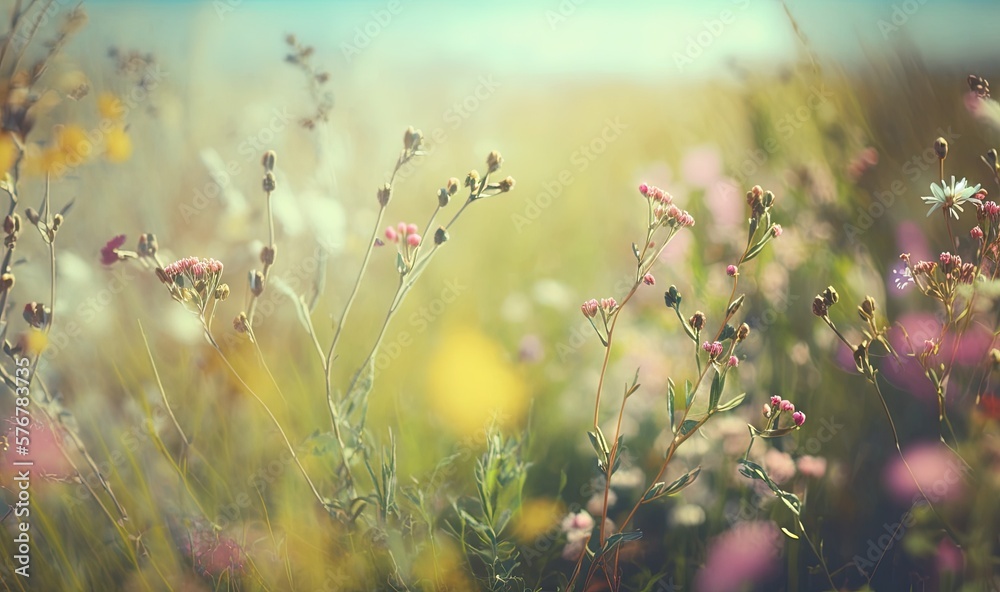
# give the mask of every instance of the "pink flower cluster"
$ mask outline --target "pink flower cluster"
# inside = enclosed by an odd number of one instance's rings
[[[594,299],[584,302],[581,306],[581,310],[586,318],[594,318],[600,310],[603,310],[606,315],[611,313],[619,306],[614,298],[606,298],[599,301]]]
[[[668,193],[657,187],[648,185],[645,182],[639,185],[639,192],[645,197],[651,200],[667,205],[671,204],[673,200],[672,196]]]
[[[215,259],[200,259],[196,257],[188,257],[174,262],[166,266],[163,271],[171,280],[180,275],[188,275],[194,279],[198,279],[213,275],[221,274],[223,270],[223,264]]]
[[[656,204],[654,211],[654,216],[657,221],[673,221],[678,225],[684,227],[689,227],[694,225],[695,221],[692,215],[686,211],[681,210],[675,205],[673,205],[673,197],[668,193],[657,187],[642,183],[639,187],[639,193]]]
[[[418,231],[417,225],[411,223],[399,222],[396,227],[387,227],[385,234],[386,239],[390,242],[397,243],[403,242],[412,247],[420,245],[422,238]]]
[[[563,520],[561,524],[561,529],[566,535],[567,541],[562,553],[563,558],[574,562],[583,552],[587,541],[595,525],[595,521],[591,515],[585,510],[579,511],[581,512],[568,514]]]
[[[709,353],[710,358],[714,359],[720,356],[724,350],[722,343],[718,342],[710,342],[705,341],[702,345],[703,350]]]
[[[770,403],[763,406],[763,413],[766,417],[771,418],[773,414],[784,412],[791,412],[793,421],[795,425],[801,427],[805,422],[806,416],[803,412],[795,410],[795,406],[791,401],[784,399],[777,395],[773,395],[770,400]]]
[[[1000,205],[999,205],[993,201],[983,201],[982,204],[977,207],[977,214],[979,219],[989,218],[995,223],[1000,217]],[[974,196],[977,198],[982,199],[986,197],[986,191],[981,191]]]

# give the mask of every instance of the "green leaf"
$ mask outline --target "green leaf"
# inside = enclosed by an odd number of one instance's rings
[[[640,368],[637,368],[636,372],[631,385],[626,385],[625,397],[626,399],[637,391],[640,386],[641,386],[638,382]]]
[[[750,426],[751,431],[755,437],[768,438],[776,438],[781,437],[793,432],[798,429],[798,426],[791,426],[784,428],[780,428],[768,430],[759,430],[753,426]]]
[[[713,378],[711,386],[709,404],[709,410],[712,411],[716,409],[723,391],[725,380],[725,374],[717,370],[715,375]]]
[[[693,483],[701,472],[701,465],[682,475],[668,486],[662,482],[658,482],[651,487],[643,497],[642,504],[665,496],[677,494],[682,490]]]
[[[678,308],[675,308],[675,311],[682,326],[685,332],[693,341],[697,342],[698,337],[694,329],[690,326],[689,322],[682,317]]]
[[[699,422],[696,420],[690,419],[686,419],[680,427],[679,432],[680,435],[685,436],[695,428]]]
[[[597,455],[599,463],[603,467],[607,466],[610,454],[607,442],[600,428],[598,427],[595,432],[588,432],[592,445]]]
[[[721,342],[730,339],[736,335],[736,329],[732,325],[727,323],[724,327],[720,335],[719,340]]]
[[[781,530],[785,535],[794,540],[798,540],[799,536],[793,533],[786,528],[781,526]]]
[[[769,241],[770,237],[769,230],[763,239],[762,239],[751,249],[743,260],[745,262],[749,261],[754,258],[761,253],[763,249]]]
[[[403,274],[407,272],[407,265],[401,253],[397,253],[397,260],[396,264],[397,272]]]
[[[642,535],[641,531],[635,531],[629,532],[618,533],[611,535],[607,538],[603,547],[600,553],[602,555],[609,553],[616,547],[621,544],[626,542],[635,541],[641,539]]]
[[[632,246],[632,250],[634,257],[638,260],[636,261],[640,260],[640,253],[636,244],[633,241]]]
[[[694,394],[692,383],[688,379],[685,382],[685,409],[690,409]]]
[[[675,402],[675,390],[673,381],[668,376],[668,420],[671,433],[674,433],[674,424]]]
[[[781,499],[790,510],[797,515],[799,515],[801,510],[801,502],[795,494],[781,490],[775,487],[772,487],[777,496]]]
[[[727,411],[733,409],[741,404],[744,400],[746,396],[745,392],[738,395],[731,400],[719,406],[715,411],[720,412]]]

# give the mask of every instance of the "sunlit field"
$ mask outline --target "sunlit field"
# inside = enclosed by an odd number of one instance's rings
[[[515,2],[492,5],[409,2],[84,2],[7,0],[0,19],[0,236],[0,375],[7,395],[0,398],[0,588],[5,590],[538,591],[725,592],[839,590],[1000,590],[1000,205],[1000,106],[992,97],[1000,7],[988,2],[688,3]]]

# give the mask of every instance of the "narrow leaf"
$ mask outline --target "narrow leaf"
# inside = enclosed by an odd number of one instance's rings
[[[725,379],[725,374],[721,372],[717,371],[712,381],[710,393],[709,406],[710,411],[715,410],[719,402],[724,387]]]
[[[745,392],[738,395],[731,400],[719,406],[715,411],[720,412],[727,411],[733,409],[741,404],[746,396]]]

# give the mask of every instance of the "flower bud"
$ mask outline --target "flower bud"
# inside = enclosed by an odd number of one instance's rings
[[[9,273],[5,273],[0,276],[0,290],[6,291],[13,287],[15,282],[15,278],[13,274]]]
[[[458,191],[460,187],[460,183],[458,179],[454,177],[450,177],[446,183],[445,189],[449,195],[455,195]]]
[[[465,186],[469,188],[474,191],[477,189],[480,182],[480,176],[477,170],[471,170],[467,175],[465,182]]]
[[[265,266],[269,266],[274,264],[276,253],[276,245],[263,246],[260,256],[261,261]]]
[[[736,335],[736,341],[740,342],[746,339],[750,332],[750,326],[746,323],[742,323],[737,330]]]
[[[503,159],[499,152],[494,150],[489,153],[487,157],[486,162],[488,169],[488,173],[493,173],[500,169]]]
[[[676,286],[671,285],[664,295],[665,304],[669,308],[675,308],[682,302],[682,297],[677,290]]]
[[[40,216],[37,211],[30,207],[25,209],[25,216],[32,224],[37,226],[40,220]]]
[[[263,292],[264,286],[264,279],[262,273],[256,269],[249,272],[249,288],[252,294],[257,298]]]
[[[225,301],[228,297],[230,293],[230,289],[227,284],[223,283],[218,286],[215,291],[214,294],[215,299],[222,301]]]
[[[261,162],[265,172],[273,172],[276,162],[276,153],[272,150],[268,150],[263,154]]]
[[[447,188],[441,188],[438,193],[438,202],[440,209],[448,206],[450,202],[451,194]]]
[[[513,188],[515,184],[515,179],[511,176],[507,176],[506,178],[500,181],[499,186],[500,191],[504,193],[509,192]]]
[[[435,245],[440,245],[444,243],[449,239],[449,235],[447,231],[444,227],[439,227],[434,234],[434,241]]]
[[[823,317],[827,316],[828,312],[828,306],[825,301],[823,297],[818,295],[815,298],[812,304],[812,311],[814,315],[819,317]]]
[[[234,318],[233,326],[235,330],[239,333],[244,333],[248,332],[249,328],[249,321],[246,314],[242,312]]]
[[[946,139],[942,137],[938,137],[934,142],[934,151],[937,156],[939,160],[943,160],[947,158],[948,152],[948,143]]]
[[[828,286],[828,287],[821,295],[825,304],[829,307],[835,304],[839,301],[839,295],[836,291],[832,286]]]
[[[272,171],[267,171],[264,176],[262,181],[262,185],[263,189],[266,193],[272,193],[276,188],[276,180],[274,175]]]
[[[418,131],[411,126],[407,128],[404,134],[404,149],[411,152],[414,152],[420,149],[423,138],[422,132]]]
[[[862,321],[868,321],[873,318],[876,307],[876,301],[870,296],[866,296],[865,299],[858,308],[859,315]]]
[[[689,320],[689,324],[697,333],[704,329],[706,322],[706,317],[704,313],[698,310]]]
[[[377,200],[381,207],[386,207],[389,202],[391,198],[391,192],[392,186],[388,183],[386,183],[377,189]]]

